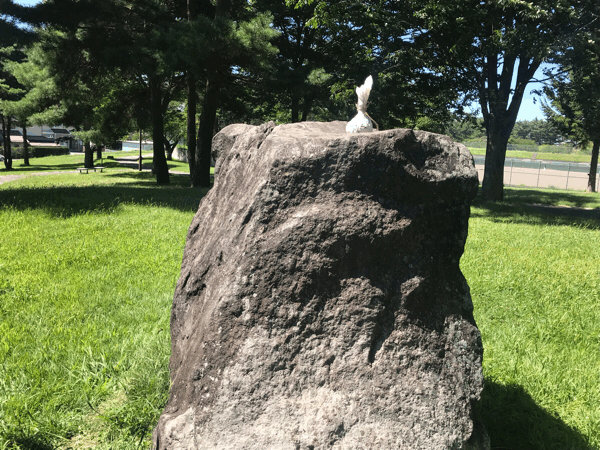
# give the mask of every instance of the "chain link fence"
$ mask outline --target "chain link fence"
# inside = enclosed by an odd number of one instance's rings
[[[504,183],[508,186],[523,186],[539,188],[551,188],[569,190],[586,190],[589,178],[590,164],[584,163],[562,162],[551,162],[519,159],[515,158],[506,158],[504,168]],[[475,162],[479,177],[480,183],[483,179],[485,156],[474,156]],[[596,176],[596,192],[600,191],[600,177]]]

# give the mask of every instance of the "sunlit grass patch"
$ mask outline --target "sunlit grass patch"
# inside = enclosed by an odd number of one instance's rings
[[[0,185],[0,449],[128,449],[149,447],[149,437],[168,395],[169,319],[174,287],[179,274],[186,232],[204,191],[188,188],[189,176],[172,175],[170,186],[158,186],[149,172],[115,171],[85,175],[70,173],[27,178]],[[582,193],[507,188],[504,202],[489,204],[477,200],[472,210],[469,235],[461,266],[471,288],[477,321],[483,336],[486,385],[478,414],[488,428],[494,449],[569,449],[600,448],[600,261],[600,222],[585,209],[583,217],[531,208],[533,203],[584,208],[599,208],[600,196]]]
[[[134,448],[148,437],[168,394],[169,321],[171,301],[180,266],[186,232],[203,191],[177,186],[158,189],[153,181],[135,176],[115,180],[106,174],[84,177],[69,174],[32,178],[3,185],[0,192],[0,362],[0,448],[67,448],[78,442],[94,442],[94,449],[108,444],[123,448]]]
[[[475,317],[482,334],[484,349],[484,373],[488,383],[482,415],[492,435],[492,448],[600,448],[600,317],[600,220],[526,212],[519,193],[509,192],[505,204],[481,205],[473,209],[468,241],[461,265],[470,287],[475,307]],[[592,195],[586,206],[596,205],[600,197]],[[564,201],[568,203],[573,201],[569,193]]]

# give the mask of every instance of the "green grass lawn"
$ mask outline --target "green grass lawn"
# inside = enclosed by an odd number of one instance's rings
[[[20,175],[39,172],[50,172],[73,171],[84,165],[84,155],[80,153],[68,155],[51,156],[36,158],[30,158],[30,166],[25,166],[22,159],[17,159],[13,160],[13,170],[9,171],[5,169],[4,163],[0,163],[0,176],[5,175]],[[120,151],[110,151],[108,152],[103,152],[102,159],[94,158],[94,165],[101,166],[111,169],[124,169],[114,158],[134,157],[138,156],[136,152]],[[170,171],[182,172],[189,173],[189,164],[184,162],[174,160],[167,163]],[[144,151],[143,156],[144,168],[149,168],[152,161],[152,155]],[[211,173],[215,169],[211,167]]]
[[[188,175],[171,175],[172,185],[159,187],[151,174],[125,169],[82,175],[70,173],[25,178],[0,185],[0,449],[127,449],[148,448],[153,427],[168,395],[169,317],[174,287],[178,277],[187,229],[205,191],[190,189]],[[600,220],[539,211],[531,203],[600,208],[600,195],[549,190],[507,189],[505,201],[497,204],[474,203],[469,235],[461,266],[471,288],[477,322],[483,336],[486,385],[479,414],[489,431],[494,449],[571,449],[600,448],[600,232]]]
[[[541,212],[529,204],[539,203],[600,209],[600,196],[596,194],[524,189],[506,189],[505,201],[498,204],[476,203],[472,210],[469,235],[461,267],[469,283],[475,307],[475,317],[482,334],[484,347],[484,371],[486,382],[480,414],[492,438],[492,449],[571,449],[600,448],[600,282],[600,219],[567,216],[561,211],[555,214]]]
[[[168,390],[169,316],[174,286],[179,273],[186,232],[204,191],[189,189],[187,176],[172,176],[173,185],[159,188],[149,173],[119,171],[86,175],[62,174],[27,178],[0,185],[0,394],[0,448],[44,449],[65,448],[136,448],[141,441],[145,442],[164,404]]]

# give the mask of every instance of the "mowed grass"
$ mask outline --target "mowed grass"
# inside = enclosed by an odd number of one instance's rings
[[[22,159],[17,159],[13,160],[13,170],[7,171],[5,168],[4,162],[0,162],[0,176],[5,175],[20,175],[41,172],[52,172],[75,171],[79,168],[84,166],[84,157],[83,153],[74,153],[69,155],[49,156],[29,159],[30,165],[25,167]],[[122,158],[134,159],[131,163],[137,163],[137,159],[138,153],[129,151],[104,151],[100,159],[96,158],[96,153],[94,153],[94,165],[105,167],[111,170],[124,168],[116,159]],[[167,162],[170,171],[182,172],[189,173],[189,167],[188,163],[173,160]],[[143,169],[150,169],[152,161],[152,154],[144,151],[143,156]]]
[[[112,448],[121,449],[147,447],[151,431],[166,400],[169,385],[168,362],[170,350],[169,323],[171,301],[178,276],[187,228],[204,192],[187,188],[189,177],[182,176],[169,187],[158,187],[150,174],[131,171],[88,175],[70,174],[31,177],[0,185],[0,449]]]
[[[479,413],[489,432],[494,449],[600,449],[600,215],[600,211],[566,210],[543,211],[530,204],[535,200],[548,204],[600,208],[600,196],[596,194],[524,189],[506,189],[506,201],[498,204],[476,203],[472,210],[468,241],[460,264],[470,286],[475,308],[475,317],[482,334],[484,349],[484,371],[486,385]]]
[[[541,152],[522,151],[514,150],[509,150],[505,153],[507,158],[513,158],[532,159],[535,154],[536,160],[551,161],[562,161],[564,162],[591,163],[591,155],[577,153],[565,154]],[[486,148],[469,148],[469,151],[474,155],[486,155]]]
[[[169,321],[171,301],[179,272],[186,232],[203,192],[188,188],[187,175],[172,175],[172,185],[158,187],[150,173],[111,169],[105,173],[49,175],[18,180],[0,186],[0,438],[0,449],[128,449],[149,447],[151,432],[168,396]],[[494,449],[600,449],[600,223],[594,211],[576,209],[572,215],[562,210],[542,210],[533,203],[584,208],[600,208],[600,195],[548,190],[506,189],[506,202],[494,204],[474,202],[467,246],[460,265],[471,287],[477,322],[483,336],[486,385],[478,414],[488,429]]]

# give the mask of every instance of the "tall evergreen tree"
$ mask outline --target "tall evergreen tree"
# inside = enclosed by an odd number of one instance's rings
[[[31,40],[31,32],[25,28],[18,26],[17,20],[22,17],[26,8],[15,3],[11,0],[0,0],[0,10],[2,13],[0,16],[0,118],[2,122],[4,165],[7,170],[12,170],[12,153],[10,135],[13,117],[12,112],[7,108],[8,103],[17,99],[22,92],[22,87],[15,78],[5,67],[12,62],[21,60],[23,56],[19,48]]]
[[[230,85],[241,75],[248,71],[250,72],[267,63],[274,51],[270,43],[274,33],[270,26],[270,16],[259,13],[252,3],[239,0],[216,0],[215,4],[204,5],[205,9],[199,11],[196,21],[203,24],[210,34],[205,34],[205,40],[200,41],[204,46],[204,51],[198,59],[201,71],[194,73],[195,80],[202,79],[205,86],[201,89],[201,110],[198,128],[196,153],[193,157],[194,163],[191,175],[192,186],[201,187],[210,187],[210,173],[212,140],[215,130],[217,114],[223,90]],[[187,53],[187,57],[194,57]],[[193,149],[188,148],[188,153]]]
[[[121,102],[139,98],[138,93],[143,90],[148,101],[142,101],[130,106],[139,107],[149,106],[147,113],[152,123],[154,147],[154,167],[158,183],[169,183],[169,176],[163,141],[163,117],[174,92],[180,88],[182,77],[175,75],[168,63],[170,55],[177,52],[178,46],[173,34],[173,25],[182,12],[181,2],[152,0],[109,0],[102,2],[87,0],[49,0],[34,7],[30,14],[31,22],[56,31],[51,39],[44,41],[44,50],[56,56],[51,62],[51,73],[63,98],[70,98],[76,86],[87,93],[70,103],[71,110],[86,109],[96,113],[104,94],[111,95],[117,90],[121,92]],[[106,132],[100,132],[98,120],[111,111],[104,109],[101,114],[79,115],[91,119],[81,126],[85,132],[105,136]],[[109,114],[112,125],[122,125],[115,121],[117,115]],[[131,114],[122,116],[125,122],[131,120]],[[119,109],[118,104],[113,102],[110,109]]]

